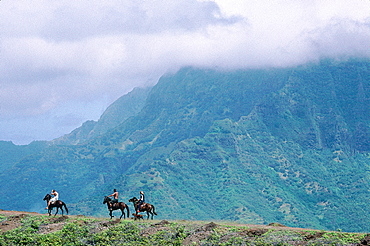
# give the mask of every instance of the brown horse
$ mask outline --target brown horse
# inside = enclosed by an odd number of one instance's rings
[[[147,219],[149,219],[149,214],[151,214],[151,219],[153,219],[153,214],[156,215],[158,214],[155,211],[155,206],[148,203],[142,203],[139,210],[141,212],[147,212]],[[128,201],[131,202],[132,202],[134,206],[135,210],[136,211],[137,211],[138,201],[139,200],[135,197],[132,198]]]
[[[110,198],[106,196],[104,199],[103,204],[107,203],[108,210],[111,212],[109,214],[112,220],[112,217],[115,217],[112,214],[113,210],[117,210],[120,209],[122,213],[120,217],[120,219],[121,219],[123,215],[125,220],[125,215],[124,210],[126,207],[127,211],[127,216],[129,219],[129,208],[126,204],[122,202],[114,203],[110,202],[112,201],[111,198]]]
[[[63,205],[65,208],[68,215],[68,209],[66,205],[63,201],[59,200],[58,200],[53,203],[51,203],[48,207],[48,213],[50,217],[51,213],[51,212],[54,207],[58,208],[57,209],[56,212],[54,216],[58,213],[59,208],[60,208],[62,212],[62,217],[63,215]],[[49,200],[52,198],[50,194],[46,194],[46,195],[43,200],[45,200],[48,205]]]

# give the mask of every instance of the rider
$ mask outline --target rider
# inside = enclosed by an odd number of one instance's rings
[[[45,209],[48,209],[51,203],[53,203],[59,199],[59,195],[57,191],[53,189],[51,192],[51,195],[55,196],[49,200],[48,205]]]
[[[140,197],[138,201],[137,208],[137,213],[141,212],[140,211],[140,206],[145,202],[145,198],[144,193],[143,191],[140,191]]]
[[[114,193],[108,196],[109,197],[111,197],[112,195],[113,198],[111,202],[113,203],[111,204],[116,203],[118,203],[118,200],[119,194],[116,189],[114,189]]]

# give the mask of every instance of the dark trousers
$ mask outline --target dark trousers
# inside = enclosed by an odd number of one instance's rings
[[[140,207],[143,203],[143,201],[139,201],[137,206],[137,210],[140,210]]]

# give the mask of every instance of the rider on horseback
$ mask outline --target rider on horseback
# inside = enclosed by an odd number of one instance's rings
[[[57,191],[56,193],[56,190],[53,189],[51,192],[51,195],[55,196],[54,197],[50,199],[46,208],[44,209],[48,209],[50,205],[51,204],[58,200],[59,199],[59,195]]]
[[[145,202],[145,198],[144,193],[143,191],[140,191],[140,197],[138,201],[137,208],[137,213],[141,212],[140,211],[140,206]]]
[[[108,196],[109,197],[113,197],[113,198],[111,202],[112,204],[117,203],[118,203],[118,200],[119,194],[116,189],[114,189],[114,193]]]

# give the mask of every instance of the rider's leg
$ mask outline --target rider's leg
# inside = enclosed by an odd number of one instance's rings
[[[142,202],[139,202],[137,206],[137,213],[141,212],[140,211],[140,208],[142,204]]]

